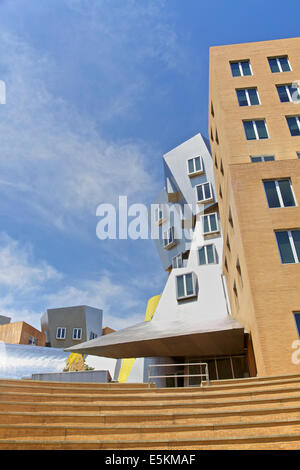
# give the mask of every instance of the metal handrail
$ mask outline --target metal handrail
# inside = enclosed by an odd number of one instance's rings
[[[206,379],[206,385],[210,385],[209,379],[208,364],[209,363],[190,363],[176,364],[172,363],[174,364],[149,364],[148,367],[148,387],[150,387],[150,379],[157,378],[178,377],[205,377]],[[172,375],[150,375],[150,368],[153,367],[172,367],[185,366],[189,366],[192,365],[199,365],[200,367],[200,372],[201,370],[201,366],[205,366],[205,373],[195,374],[186,374],[180,375],[176,374]]]

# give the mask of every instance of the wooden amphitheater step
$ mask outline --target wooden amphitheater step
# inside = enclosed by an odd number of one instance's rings
[[[144,414],[172,412],[173,411],[198,411],[207,409],[224,410],[245,409],[261,405],[267,408],[273,408],[278,406],[283,407],[295,405],[300,405],[300,393],[294,395],[288,394],[277,397],[245,397],[233,400],[228,399],[224,400],[192,400],[180,402],[162,402],[158,400],[150,402],[125,403],[121,404],[109,403],[105,401],[75,401],[71,400],[57,401],[52,398],[47,397],[47,401],[38,401],[35,396],[29,397],[31,401],[26,401],[22,394],[22,401],[16,401],[18,398],[10,396],[10,400],[4,401],[7,396],[1,397],[0,404],[0,411],[68,411],[72,412],[81,411],[97,412],[122,415],[131,412]]]
[[[145,413],[128,413],[121,414],[102,413],[98,411],[88,412],[86,410],[79,412],[52,412],[32,411],[25,412],[11,411],[0,411],[0,423],[5,425],[14,424],[70,424],[113,425],[131,424],[146,425],[193,424],[212,424],[243,423],[266,420],[295,420],[300,419],[300,406],[292,407],[278,407],[268,408],[251,408],[240,410],[224,410],[180,411],[166,412],[143,414]]]
[[[117,402],[142,400],[145,401],[159,398],[162,401],[166,400],[170,401],[185,400],[192,398],[199,398],[203,399],[210,398],[253,396],[273,395],[283,393],[293,393],[300,392],[300,378],[298,379],[291,379],[279,382],[278,381],[270,383],[260,382],[259,386],[247,386],[238,385],[235,387],[225,388],[221,386],[209,387],[200,387],[173,389],[124,389],[126,394],[119,389],[114,389],[112,394],[111,389],[85,388],[78,388],[67,386],[63,389],[59,387],[52,386],[47,388],[39,388],[36,386],[13,384],[0,385],[0,399],[5,396],[10,397],[24,396],[24,401],[34,395],[36,399],[43,401],[43,398],[50,396],[54,400],[59,400],[60,397],[67,400],[76,398],[76,401],[93,401],[97,399]]]
[[[88,425],[84,424],[78,425],[65,425],[67,424],[56,425],[48,424],[48,426],[28,424],[22,424],[0,425],[0,439],[8,439],[17,438],[25,440],[43,440],[47,437],[65,440],[71,440],[75,438],[79,440],[87,439],[91,438],[103,441],[122,440],[147,440],[152,439],[159,440],[197,438],[214,438],[262,436],[266,436],[269,434],[300,434],[300,419],[279,419],[268,421],[255,421],[235,423],[203,424],[184,424],[180,425],[176,424],[162,425],[109,425],[103,426]]]
[[[48,437],[44,440],[30,439],[26,440],[21,438],[17,439],[0,439],[0,450],[224,450],[260,450],[299,449],[300,441],[300,434],[271,434],[259,436],[214,438],[202,438],[145,440],[145,441],[136,440],[120,441],[115,440],[103,442],[102,440],[92,439],[72,440],[67,441]]]

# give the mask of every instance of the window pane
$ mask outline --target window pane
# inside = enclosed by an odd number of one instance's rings
[[[288,232],[286,231],[275,232],[277,240],[281,258],[282,263],[293,263],[295,262],[291,247],[289,240]]]
[[[288,71],[290,71],[290,67],[289,65],[288,58],[286,57],[283,57],[279,58],[279,61],[283,72]]]
[[[269,62],[272,73],[278,72],[280,71],[278,66],[277,61],[276,59],[269,59]]]
[[[296,251],[297,252],[298,262],[300,262],[300,230],[295,230],[291,232],[292,234],[293,239]]]
[[[254,162],[261,162],[262,161],[262,157],[251,157],[251,161]]]
[[[256,89],[249,89],[248,92],[251,105],[258,105],[259,103],[259,101],[257,91]]]
[[[283,84],[283,86],[277,86],[277,89],[279,97],[281,102],[290,102],[289,97],[286,90],[286,88]]]
[[[244,61],[246,62],[242,62],[241,64],[243,72],[243,75],[251,75],[251,72],[250,65],[249,61]]]
[[[274,156],[266,156],[264,157],[263,158],[263,159],[265,162],[270,161],[274,161]]]
[[[279,180],[278,183],[283,201],[285,207],[295,206],[294,196],[293,195],[291,187],[290,180],[288,179],[284,180]]]
[[[295,313],[294,315],[297,329],[299,338],[300,338],[300,313]]]
[[[297,85],[295,87],[291,85],[288,85],[288,87],[291,97],[292,101],[297,102],[300,100],[300,98],[299,89]]]
[[[194,172],[194,168],[193,159],[189,159],[188,162],[188,169],[189,173],[193,173]]]
[[[203,218],[204,228],[203,226],[204,233],[208,233],[210,231],[209,229],[208,216],[204,216]]]
[[[256,121],[255,121],[258,134],[260,139],[264,139],[269,137],[268,136],[265,123],[263,120],[258,120]]]
[[[198,201],[202,201],[204,198],[203,190],[203,186],[202,185],[198,185],[200,186],[197,186],[197,195]]]
[[[206,264],[205,249],[204,247],[203,247],[199,249],[199,263],[200,265],[204,265]]]
[[[246,94],[245,90],[236,90],[238,101],[240,106],[248,106],[247,97],[246,99]]]
[[[193,280],[192,273],[190,273],[185,275],[186,281],[186,294],[188,295],[192,295],[194,292],[193,284]]]
[[[274,181],[264,181],[264,185],[268,203],[269,208],[280,207],[280,203],[276,189],[276,186]]]
[[[208,217],[210,217],[210,221],[211,231],[216,231],[217,229],[217,225],[216,216],[217,215],[213,214]]]
[[[211,193],[210,184],[208,183],[207,182],[204,186],[205,199],[210,199],[211,197]]]
[[[213,245],[208,245],[207,247],[206,245],[207,255],[207,260],[208,264],[210,264],[215,263],[214,254],[214,249]]]
[[[201,169],[201,164],[200,157],[196,157],[194,160],[195,164],[195,169],[196,171],[200,171]]]
[[[245,121],[243,122],[246,135],[247,140],[251,140],[256,139],[256,136],[254,131],[254,127],[252,121]]]
[[[238,76],[242,75],[240,73],[239,64],[236,62],[232,63],[231,64],[232,76]]]
[[[178,278],[177,276],[177,289],[178,297],[184,297],[185,294],[184,289],[184,280],[183,276],[179,276]]]
[[[300,135],[300,133],[299,126],[298,126],[296,117],[286,117],[287,121],[290,131],[291,135],[294,136]]]

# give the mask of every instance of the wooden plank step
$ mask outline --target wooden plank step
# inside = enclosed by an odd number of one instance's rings
[[[0,439],[0,449],[3,450],[97,450],[192,450],[251,449],[262,449],[266,450],[273,449],[298,449],[300,442],[300,434],[273,434],[266,436],[257,436],[225,438],[203,439],[197,438],[183,439],[179,439],[136,441],[115,441],[106,442],[91,439],[63,441],[58,439],[35,440],[13,439]]]

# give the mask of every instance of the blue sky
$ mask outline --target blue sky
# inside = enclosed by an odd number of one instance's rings
[[[119,195],[127,195],[130,202],[150,204],[163,184],[161,155],[198,132],[207,135],[208,85],[208,55],[210,46],[299,36],[298,9],[282,15],[282,1],[230,1],[202,2],[198,0],[61,0],[0,0],[0,79],[6,82],[8,102],[0,107],[0,314],[11,316],[13,321],[24,320],[40,328],[40,316],[46,308],[83,304],[104,308],[104,324],[118,329],[143,319],[147,298],[162,291],[166,278],[151,240],[99,240],[96,236],[96,207],[102,203],[116,203]]]

